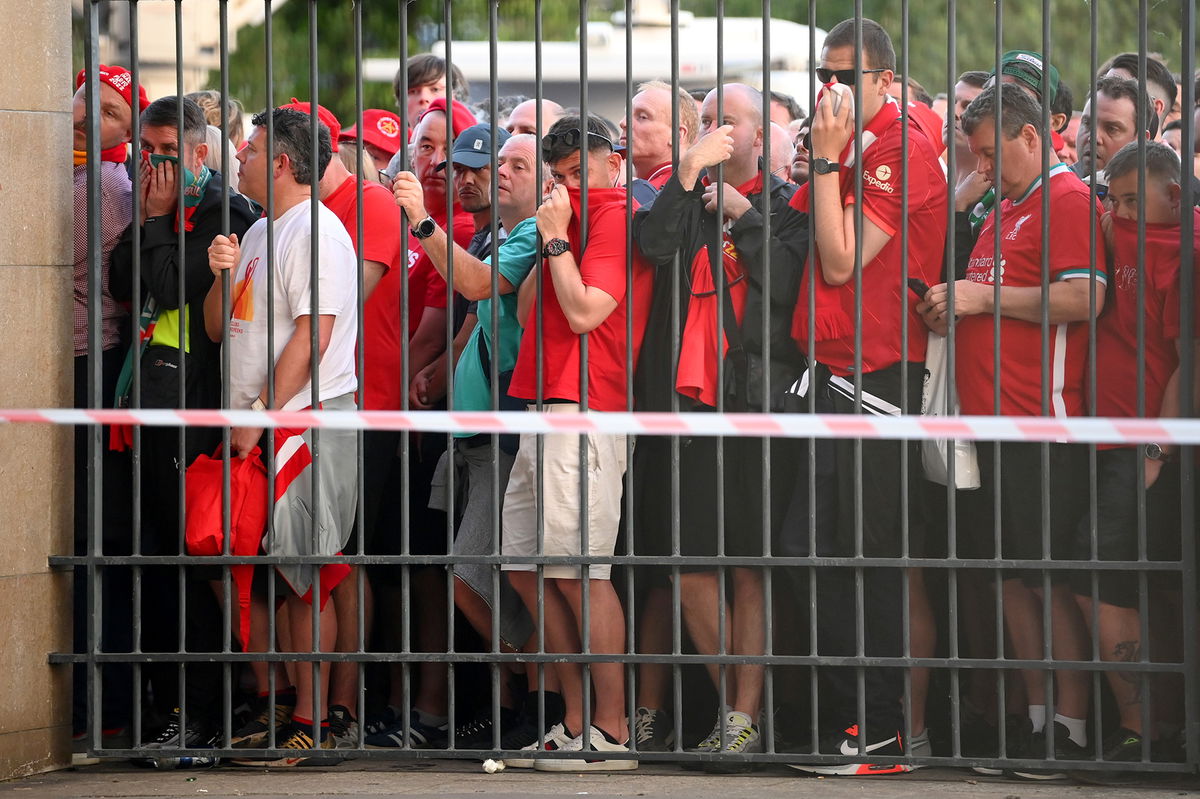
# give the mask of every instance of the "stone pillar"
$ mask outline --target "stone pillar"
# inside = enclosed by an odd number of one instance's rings
[[[71,3],[60,0],[0,0],[0,16],[7,30],[0,65],[6,77],[0,85],[0,233],[0,407],[70,407],[72,400],[72,122],[70,108],[72,77]],[[40,425],[0,425],[0,675],[0,781],[64,766],[70,763],[70,667],[48,664],[48,653],[71,651],[71,579],[68,573],[52,572],[47,563],[51,554],[70,554],[72,501],[72,434],[69,428]]]

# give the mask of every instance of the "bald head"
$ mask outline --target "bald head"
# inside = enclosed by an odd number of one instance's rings
[[[762,155],[763,111],[763,95],[757,90],[743,84],[726,84],[723,88],[723,114],[718,116],[717,89],[710,91],[703,102],[701,114],[701,132],[707,133],[723,125],[731,126],[730,136],[734,139],[733,154],[725,166],[726,179],[735,185],[750,179],[758,169],[758,159]]]
[[[510,231],[520,221],[534,215],[537,200],[541,193],[537,184],[538,141],[534,134],[518,134],[510,137],[500,149],[497,159],[497,188],[500,216],[506,228]]]
[[[794,151],[788,130],[773,121],[770,125],[770,148],[769,171],[786,179]]]
[[[763,96],[760,91],[748,85],[737,83],[724,84],[723,91],[723,102],[726,109],[730,107],[731,102],[742,112],[752,114],[757,125],[761,126],[764,118],[762,113],[763,101]],[[717,89],[712,89],[705,100],[705,107],[711,100],[714,116],[717,102]]]
[[[527,133],[532,134],[537,134],[537,118],[538,100],[532,99],[518,104],[509,116],[506,128],[510,133],[517,134]],[[563,110],[562,106],[552,100],[545,99],[541,100],[542,121],[542,130],[544,134],[562,114]]]

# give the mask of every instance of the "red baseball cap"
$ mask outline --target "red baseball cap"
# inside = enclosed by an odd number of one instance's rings
[[[317,117],[330,131],[332,151],[338,152],[338,143],[341,132],[341,126],[335,115],[323,106],[318,105]],[[300,102],[297,98],[293,97],[290,103],[280,107],[291,109],[302,113],[311,115],[311,104],[307,102]]]
[[[362,140],[384,151],[390,155],[394,155],[408,138],[405,134],[399,116],[392,112],[380,109],[366,109],[363,113],[363,127]],[[343,141],[352,141],[360,139],[356,126],[354,125],[340,133],[339,139]]]
[[[109,66],[101,64],[98,68],[99,81],[107,84],[119,93],[132,109],[132,76],[129,70],[120,66]],[[144,111],[149,104],[144,84],[139,84],[138,111]],[[86,69],[81,69],[76,77],[75,85],[76,91],[82,85],[86,77]]]
[[[477,123],[476,118],[469,108],[457,100],[452,100],[453,111],[452,126],[453,134],[455,138],[463,131]],[[445,97],[440,97],[433,100],[423,113],[419,119],[434,111],[447,112],[447,101]]]

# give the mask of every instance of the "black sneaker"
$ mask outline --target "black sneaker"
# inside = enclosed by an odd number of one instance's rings
[[[536,692],[530,692],[525,696],[520,713],[511,728],[502,728],[501,749],[506,750],[519,750],[538,742],[557,724],[562,722],[565,712],[565,703],[560,693],[547,691],[545,695],[544,706],[544,727],[538,727],[538,698]]]
[[[665,711],[640,707],[637,708],[634,729],[634,736],[637,750],[644,752],[665,752],[672,751],[674,747],[675,735],[671,720]]]
[[[879,764],[856,762],[829,764],[789,764],[793,769],[823,775],[854,776],[871,776],[911,772],[914,766],[900,763]],[[819,753],[856,757],[860,755],[858,739],[859,729],[857,724],[852,724],[839,733],[822,739],[819,745]],[[901,733],[897,731],[886,737],[874,740],[869,739],[861,755],[902,756],[906,754]]]
[[[189,718],[186,725],[180,725],[180,709],[175,709],[169,716],[167,724],[154,739],[144,744],[143,749],[152,750],[152,756],[132,759],[132,763],[141,767],[165,769],[216,765],[218,757],[169,755],[170,750],[187,749],[210,749],[215,747],[220,738],[199,721]]]
[[[963,757],[996,758],[1000,757],[999,737],[999,727],[990,723],[981,714],[971,711],[963,715],[961,726],[961,742]],[[1006,753],[1009,758],[1021,757],[1029,748],[1029,742],[1033,735],[1032,721],[1025,715],[1007,714],[1005,721]],[[991,776],[1003,776],[1005,769],[989,766],[972,766],[974,773]],[[964,704],[964,708],[970,707]]]
[[[493,748],[494,736],[493,737],[494,721],[491,710],[489,709],[454,727],[454,750],[470,750],[474,749],[489,750]],[[505,733],[520,725],[519,713],[512,708],[500,707],[500,726],[502,742]],[[438,739],[431,742],[431,749],[449,749],[448,731]]]
[[[1054,722],[1054,761],[1068,761],[1063,766],[1056,766],[1052,763],[1043,768],[1021,769],[1013,769],[1006,771],[1009,776],[1027,780],[1044,781],[1069,779],[1068,766],[1070,761],[1090,760],[1092,756],[1085,747],[1080,746],[1070,739],[1068,727],[1059,722]],[[1010,751],[1009,756],[1013,758],[1042,760],[1046,758],[1046,734],[1042,732],[1031,735],[1023,751],[1016,753]]]

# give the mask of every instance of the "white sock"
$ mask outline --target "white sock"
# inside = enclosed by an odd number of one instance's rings
[[[1042,704],[1035,705],[1031,704],[1028,709],[1028,715],[1032,723],[1034,733],[1038,733],[1044,731],[1047,713],[1046,706]]]
[[[1068,717],[1061,714],[1055,714],[1053,719],[1055,723],[1059,723],[1065,726],[1069,732],[1069,738],[1077,745],[1081,747],[1086,747],[1088,742],[1086,727],[1086,719],[1081,719]]]

